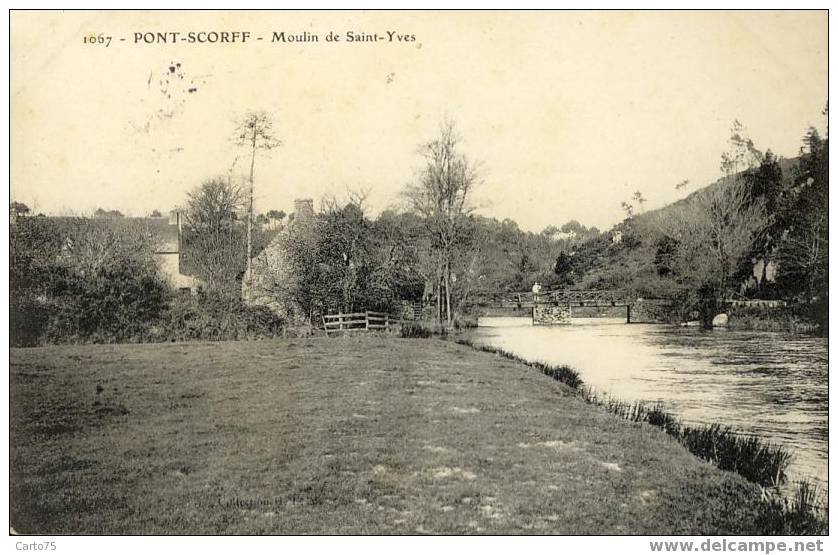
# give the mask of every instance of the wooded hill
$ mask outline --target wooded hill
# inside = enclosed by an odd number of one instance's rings
[[[667,297],[681,300],[686,313],[696,309],[703,297],[781,299],[794,303],[815,306],[825,321],[828,278],[828,139],[822,139],[813,128],[806,133],[800,157],[779,160],[769,151],[763,154],[753,150],[748,168],[728,175],[668,206],[628,217],[613,228],[582,243],[574,250],[561,254],[554,269],[560,282],[571,287],[617,289],[642,297]]]

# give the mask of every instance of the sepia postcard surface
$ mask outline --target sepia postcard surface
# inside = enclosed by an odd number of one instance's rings
[[[774,535],[795,536],[788,550],[817,551],[828,528],[828,20],[827,11],[10,11],[10,500],[10,533],[24,535],[432,535],[699,536],[691,550],[712,550],[717,537]],[[649,541],[649,550],[677,549]]]

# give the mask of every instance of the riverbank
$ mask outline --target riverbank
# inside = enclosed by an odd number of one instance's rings
[[[730,329],[744,331],[767,331],[828,337],[828,314],[825,309],[819,311],[817,306],[811,305],[791,305],[793,306],[771,307],[747,306],[731,307],[727,309],[728,320],[726,325]]]
[[[759,487],[694,457],[673,439],[650,425],[627,422],[585,402],[575,390],[524,365],[450,342],[368,336],[217,343],[46,347],[11,351],[11,521],[23,533],[205,534],[362,533],[738,534],[763,532],[764,516]]]

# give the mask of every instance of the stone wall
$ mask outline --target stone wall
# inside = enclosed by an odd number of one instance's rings
[[[637,299],[629,308],[629,314],[628,323],[668,323],[673,321],[673,307],[671,301],[662,299]]]
[[[533,309],[533,325],[566,325],[571,323],[572,311],[570,306],[562,305],[540,304],[536,304]]]

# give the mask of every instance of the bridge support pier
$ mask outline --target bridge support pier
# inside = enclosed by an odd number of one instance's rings
[[[571,324],[572,312],[570,305],[563,305],[538,303],[533,306],[533,325],[567,325]]]

